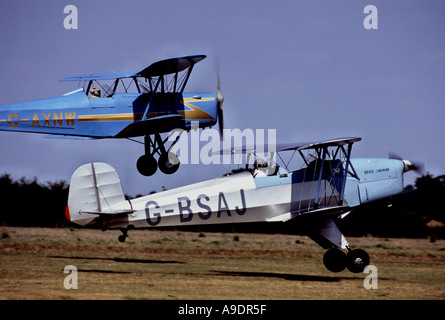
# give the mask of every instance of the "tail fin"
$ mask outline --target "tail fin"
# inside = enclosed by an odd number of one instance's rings
[[[125,198],[120,181],[119,177],[115,169],[111,166],[105,163],[88,163],[78,168],[73,174],[71,178],[66,215],[70,221],[83,226],[87,225],[100,214],[112,214],[117,213],[110,208],[114,205],[121,202],[125,202]]]

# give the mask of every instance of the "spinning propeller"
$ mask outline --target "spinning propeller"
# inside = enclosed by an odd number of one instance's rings
[[[224,137],[223,134],[224,125],[223,116],[223,104],[224,98],[221,92],[220,83],[220,77],[219,68],[217,64],[217,100],[218,98],[217,113],[219,126],[220,136],[222,141]]]
[[[422,162],[417,162],[419,161],[413,162],[408,160],[404,160],[401,156],[393,152],[389,152],[389,153],[388,157],[391,159],[399,160],[403,162],[405,167],[404,172],[407,172],[412,170],[416,172],[417,174],[422,175],[424,174],[424,163]]]

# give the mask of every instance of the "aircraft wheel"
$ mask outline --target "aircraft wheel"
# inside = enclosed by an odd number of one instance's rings
[[[122,235],[121,234],[118,238],[118,241],[122,243],[125,242],[126,238],[126,236]]]
[[[157,164],[156,160],[153,156],[149,155],[142,155],[137,161],[137,168],[139,172],[140,173],[145,176],[150,176],[154,174],[156,172],[157,168]]]
[[[178,169],[180,165],[179,159],[177,155],[171,152],[170,152],[160,156],[158,162],[159,168],[163,173],[167,174],[171,174],[175,173]]]
[[[344,270],[346,266],[347,262],[347,258],[345,253],[341,250],[337,249],[330,249],[324,254],[323,258],[323,262],[325,266],[329,271],[334,272],[340,272]]]
[[[347,257],[347,269],[352,272],[355,273],[359,273],[363,272],[365,268],[369,265],[370,261],[369,254],[368,256],[367,252],[361,249],[356,249],[348,252]]]

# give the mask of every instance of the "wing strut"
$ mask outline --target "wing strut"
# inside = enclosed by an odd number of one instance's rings
[[[315,210],[318,209],[319,200],[321,184],[323,175],[323,171],[325,159],[326,159],[327,147],[324,147],[322,151],[322,159],[320,167],[320,172],[318,176],[318,180],[315,198],[314,204],[314,208]]]
[[[155,88],[151,95],[150,99],[145,110],[142,119],[141,117],[141,121],[145,120],[147,116],[148,112],[150,108],[151,103],[156,93],[156,91],[161,81],[162,78],[163,80],[163,77],[158,77],[158,80],[155,86]]]
[[[349,142],[348,147],[346,154],[346,162],[345,166],[344,171],[342,182],[338,204],[341,205],[343,204],[344,195],[347,177],[348,172],[350,163],[350,158],[352,147],[352,143],[350,143]]]

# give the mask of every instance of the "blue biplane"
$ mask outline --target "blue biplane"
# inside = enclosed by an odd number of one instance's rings
[[[58,97],[0,106],[0,130],[48,134],[52,137],[89,138],[95,139],[106,138],[125,138],[142,143],[131,138],[144,136],[145,154],[140,157],[137,162],[138,171],[145,176],[153,175],[158,169],[167,174],[172,174],[179,169],[179,159],[166,148],[167,139],[162,139],[160,134],[179,128],[188,130],[197,124],[202,128],[214,126],[218,121],[221,132],[223,127],[222,110],[223,99],[219,87],[219,79],[217,93],[185,93],[184,90],[195,64],[204,59],[206,55],[191,55],[172,58],[156,62],[141,71],[93,73],[65,78],[60,81],[78,81],[83,87]],[[159,155],[159,159],[155,160],[155,155]]]

